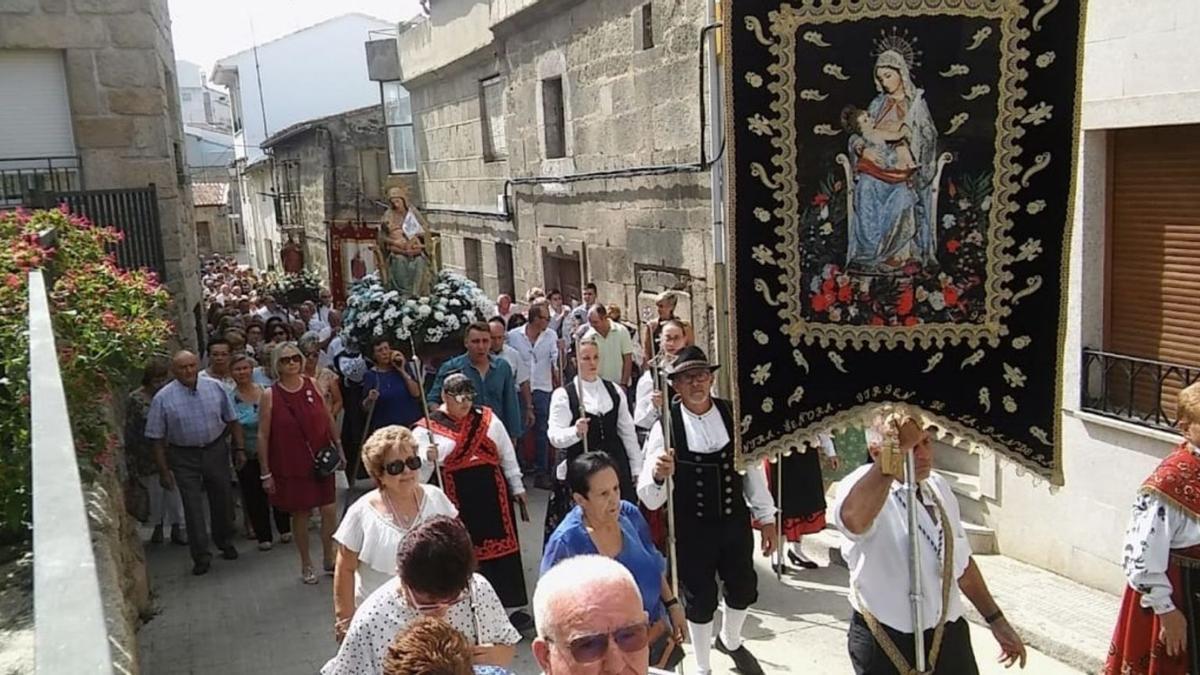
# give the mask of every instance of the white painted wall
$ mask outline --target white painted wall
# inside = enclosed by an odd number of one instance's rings
[[[368,31],[394,28],[394,24],[359,14],[347,14],[260,45],[257,51],[263,92],[261,108],[253,49],[218,60],[217,68],[233,68],[237,70],[237,92],[230,92],[240,100],[245,143],[237,143],[238,156],[252,161],[262,155],[259,144],[272,134],[299,122],[379,103],[380,95],[378,84],[368,79],[364,43],[368,37]]]
[[[1200,3],[1195,0],[1155,0],[1152,5],[1136,0],[1093,0],[1089,7],[1085,52],[1081,152],[1071,257],[1067,339],[1064,372],[1063,452],[1065,486],[1052,492],[1047,485],[1019,475],[1012,465],[1001,462],[997,478],[998,498],[989,511],[988,524],[996,530],[1000,552],[1117,594],[1125,585],[1120,567],[1123,537],[1135,489],[1178,441],[1170,436],[1078,412],[1080,349],[1101,346],[1104,281],[1107,130],[1112,128],[1200,123],[1200,72],[1188,67],[1200,38]]]

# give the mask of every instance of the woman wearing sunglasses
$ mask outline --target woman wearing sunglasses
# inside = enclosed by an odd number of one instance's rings
[[[267,342],[278,345],[291,340],[291,334],[290,329],[282,319],[276,318],[272,318],[267,321],[264,331],[264,335]]]
[[[666,560],[654,545],[648,524],[635,504],[621,499],[617,470],[611,457],[604,452],[592,451],[581,455],[570,463],[567,478],[575,505],[551,535],[546,545],[539,572],[543,575],[562,560],[581,555],[602,555],[614,559],[628,569],[637,583],[645,610],[650,620],[651,663],[665,669],[672,669],[683,656],[681,645],[686,635],[686,620],[683,610],[666,577]]]
[[[457,517],[458,511],[439,488],[419,481],[423,461],[417,454],[417,445],[410,431],[403,426],[393,425],[377,430],[362,447],[362,458],[368,473],[377,487],[354,502],[347,511],[333,538],[339,543],[334,579],[335,638],[341,642],[358,606],[369,594],[396,576],[396,552],[404,537],[426,520],[438,516]]]
[[[340,440],[333,434],[334,423],[313,381],[303,375],[305,358],[295,343],[287,342],[275,348],[272,355],[273,369],[279,380],[264,393],[260,401],[260,417],[257,446],[264,472],[260,478],[273,506],[291,514],[293,535],[301,560],[301,578],[304,584],[317,584],[309,547],[308,521],[312,509],[319,508],[321,519],[320,537],[325,573],[334,574],[333,532],[337,524],[335,475],[318,476],[315,469],[316,452],[331,445],[342,453]]]
[[[430,519],[408,533],[402,540],[396,559],[398,575],[371,594],[356,611],[336,656],[322,667],[321,675],[382,675],[389,646],[393,638],[421,616],[433,616],[443,619],[466,637],[472,646],[473,662],[478,665],[508,666],[522,637],[509,622],[498,597],[486,578],[475,572],[476,560],[471,538],[461,523],[448,517],[439,516]]]
[[[441,392],[442,404],[430,413],[430,417],[419,422],[413,431],[424,459],[429,459],[435,450],[443,488],[460,513],[460,517],[475,543],[480,572],[492,583],[506,607],[514,609],[524,607],[528,601],[513,501],[520,504],[523,512],[527,507],[522,476],[511,441],[503,424],[488,407],[475,406],[475,389],[471,380],[460,372],[446,376]],[[512,618],[518,628],[532,627],[532,619],[525,612],[515,611]],[[425,477],[431,477],[434,467],[431,461],[422,470]]]

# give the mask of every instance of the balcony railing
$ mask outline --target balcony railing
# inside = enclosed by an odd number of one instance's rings
[[[1099,414],[1158,430],[1175,431],[1178,420],[1176,398],[1181,389],[1200,380],[1200,367],[1188,366],[1134,357],[1085,348],[1082,356],[1081,407],[1083,411]]]
[[[119,266],[126,268],[146,268],[156,272],[161,280],[166,280],[165,258],[156,186],[152,184],[146,187],[122,189],[39,193],[31,199],[31,205],[36,208],[52,208],[64,203],[70,211],[84,216],[96,224],[112,227],[123,234],[123,240],[113,247]]]
[[[29,274],[29,332],[34,572],[34,618],[35,672],[112,675],[112,659],[83,492],[55,344],[45,282],[41,270]]]
[[[0,158],[0,208],[23,206],[28,206],[31,195],[42,192],[63,192],[83,189],[83,182],[80,157],[76,156],[60,156],[58,157],[26,158]]]

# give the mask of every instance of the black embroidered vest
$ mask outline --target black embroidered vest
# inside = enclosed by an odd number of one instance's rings
[[[730,440],[719,452],[704,454],[689,451],[684,424],[684,411],[680,402],[674,402],[671,407],[672,444],[676,452],[676,463],[674,499],[676,517],[684,520],[713,522],[731,518],[749,523],[750,515],[743,493],[743,477],[735,470],[733,434],[735,433],[729,403],[714,397],[713,401],[721,417]]]

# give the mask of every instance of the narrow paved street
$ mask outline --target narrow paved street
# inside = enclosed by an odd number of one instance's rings
[[[152,675],[262,675],[266,673],[286,675],[314,674],[336,649],[332,637],[332,577],[323,577],[316,587],[301,586],[295,549],[284,545],[263,554],[245,540],[238,543],[242,558],[232,562],[216,559],[208,576],[192,577],[187,549],[168,545],[146,546],[158,614],[139,632],[142,672]],[[758,559],[760,602],[752,611],[745,630],[749,645],[768,673],[851,673],[845,645],[847,610],[847,568],[837,564],[776,580],[765,559]],[[548,492],[532,489],[531,521],[521,530],[528,586],[532,591],[541,550],[541,524]],[[989,631],[972,623],[972,635],[982,674],[1008,672],[994,662],[995,649]],[[1038,675],[1056,675],[1081,672],[1032,650],[1026,672]],[[521,675],[533,675],[539,672],[526,639],[520,646],[512,670]],[[714,673],[732,673],[730,661],[714,651]],[[823,562],[828,558],[823,550],[815,547],[811,555]],[[685,663],[686,672],[695,672],[690,657]]]

